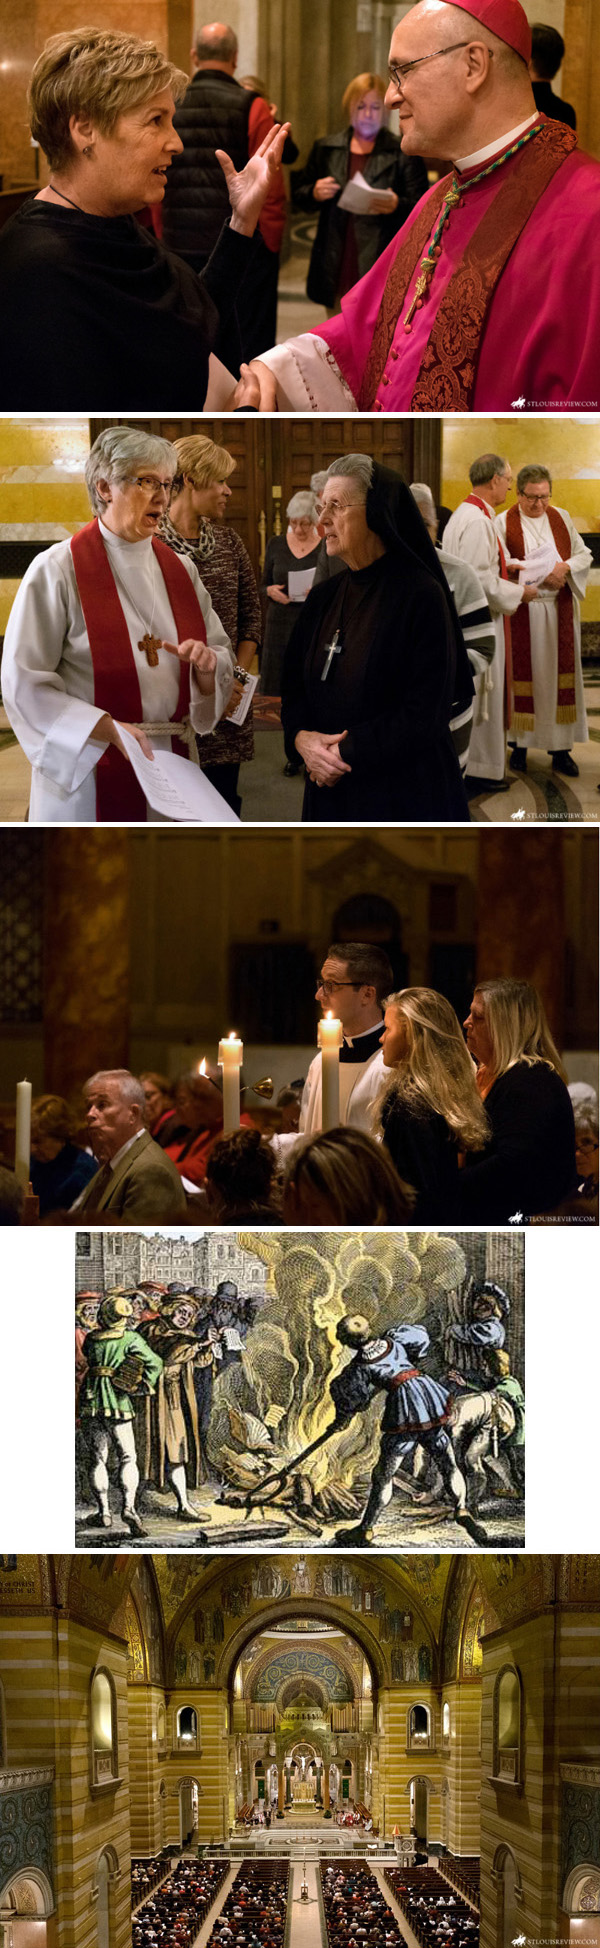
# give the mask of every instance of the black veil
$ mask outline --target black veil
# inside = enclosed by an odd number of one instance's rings
[[[455,698],[465,708],[474,693],[472,672],[454,599],[437,554],[417,505],[402,475],[374,460],[371,482],[367,493],[366,514],[368,527],[380,537],[390,555],[398,557],[409,576],[411,557],[427,568],[444,592],[450,614],[456,648]]]

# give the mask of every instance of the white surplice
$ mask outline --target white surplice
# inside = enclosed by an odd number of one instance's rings
[[[569,533],[571,548],[567,584],[574,598],[573,607],[575,650],[575,691],[576,721],[572,723],[556,723],[558,685],[558,590],[541,587],[540,598],[529,605],[535,726],[533,731],[518,734],[516,741],[519,747],[549,751],[570,750],[573,745],[588,742],[589,736],[585,706],[581,654],[581,629],[580,602],[585,595],[588,577],[593,561],[592,554],[583,542],[566,510],[560,507],[557,511],[561,516]],[[525,545],[525,558],[543,544],[555,545],[547,512],[536,519],[520,511]],[[497,517],[496,524],[506,553],[506,512]]]
[[[489,516],[473,504],[464,501],[452,515],[444,531],[443,544],[447,551],[465,561],[476,571],[483,587],[494,623],[496,646],[486,690],[487,719],[476,706],[467,764],[467,776],[500,781],[504,777],[506,736],[504,718],[505,668],[504,616],[512,616],[522,600],[522,592],[518,585],[502,579],[499,565],[498,540],[492,511]]]
[[[2,694],[9,721],[32,766],[30,822],[96,822],[95,768],[107,744],[93,741],[90,734],[104,713],[94,703],[94,671],[69,541],[62,541],[35,557],[20,586],[7,624],[2,665]],[[180,662],[161,646],[158,666],[152,669],[137,644],[148,628],[158,638],[176,643],[178,631],[151,538],[130,544],[99,523],[100,532],[115,572],[117,590],[129,635],[140,689],[143,721],[162,722],[172,718],[178,706]],[[231,645],[195,567],[187,556],[177,558],[193,583],[204,619],[208,645],[218,653],[214,694],[204,697],[190,668],[190,719],[199,734],[212,730],[225,709],[232,691],[234,658]],[[160,736],[151,740],[157,749],[172,750],[172,739]],[[148,805],[148,822],[164,822]]]

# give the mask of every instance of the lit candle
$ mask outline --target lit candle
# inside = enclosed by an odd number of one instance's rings
[[[30,1146],[32,1086],[26,1079],[17,1084],[16,1097],[15,1174],[19,1182],[27,1192],[30,1178]]]
[[[222,1069],[223,1083],[223,1133],[228,1135],[240,1127],[240,1074],[243,1058],[243,1044],[233,1030],[228,1037],[219,1041],[218,1062]]]
[[[339,1051],[343,1042],[343,1031],[341,1021],[329,1011],[318,1024],[318,1045],[321,1051],[322,1097],[322,1109],[321,1126],[323,1131],[339,1125],[340,1120],[339,1057]]]

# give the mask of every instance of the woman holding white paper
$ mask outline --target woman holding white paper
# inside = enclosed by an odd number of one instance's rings
[[[175,449],[162,438],[119,426],[107,429],[95,442],[86,465],[86,478],[95,519],[72,537],[35,556],[18,592],[6,630],[2,674],[3,700],[12,726],[32,766],[31,822],[134,822],[155,818],[127,755],[120,728],[130,733],[147,759],[163,750],[188,759],[195,751],[195,732],[211,729],[227,705],[234,681],[231,645],[192,562],[176,559],[156,536],[176,470]]]
[[[286,508],[287,526],[285,535],[275,535],[268,541],[261,586],[266,595],[266,616],[259,688],[262,694],[280,697],[284,655],[291,633],[324,555],[322,542],[317,529],[316,499],[311,491],[295,493]]]
[[[315,141],[304,169],[292,177],[294,203],[311,215],[319,214],[317,233],[312,251],[307,282],[307,297],[332,311],[341,299],[375,263],[429,186],[426,168],[420,158],[404,158],[399,137],[384,126],[385,81],[377,74],[363,72],[350,81],[342,98],[342,112],[348,124],[341,132]],[[357,180],[363,194],[356,196],[351,186]],[[368,198],[362,188],[363,183],[368,186]]]

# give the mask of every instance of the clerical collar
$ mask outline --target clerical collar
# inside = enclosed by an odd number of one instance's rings
[[[126,552],[128,565],[132,564],[134,556],[139,560],[144,560],[152,550],[152,535],[133,543],[115,533],[103,523],[102,518],[98,517],[99,530],[104,544],[108,550],[121,551]]]
[[[359,1064],[367,1061],[378,1051],[384,1026],[383,1018],[375,1027],[356,1036],[345,1036],[340,1053],[340,1062]]]
[[[508,148],[540,118],[537,110],[519,125],[507,132],[499,142],[497,138],[493,143],[463,158],[456,159],[454,163],[455,170],[462,174],[466,171],[479,166],[501,154],[503,150]]]

